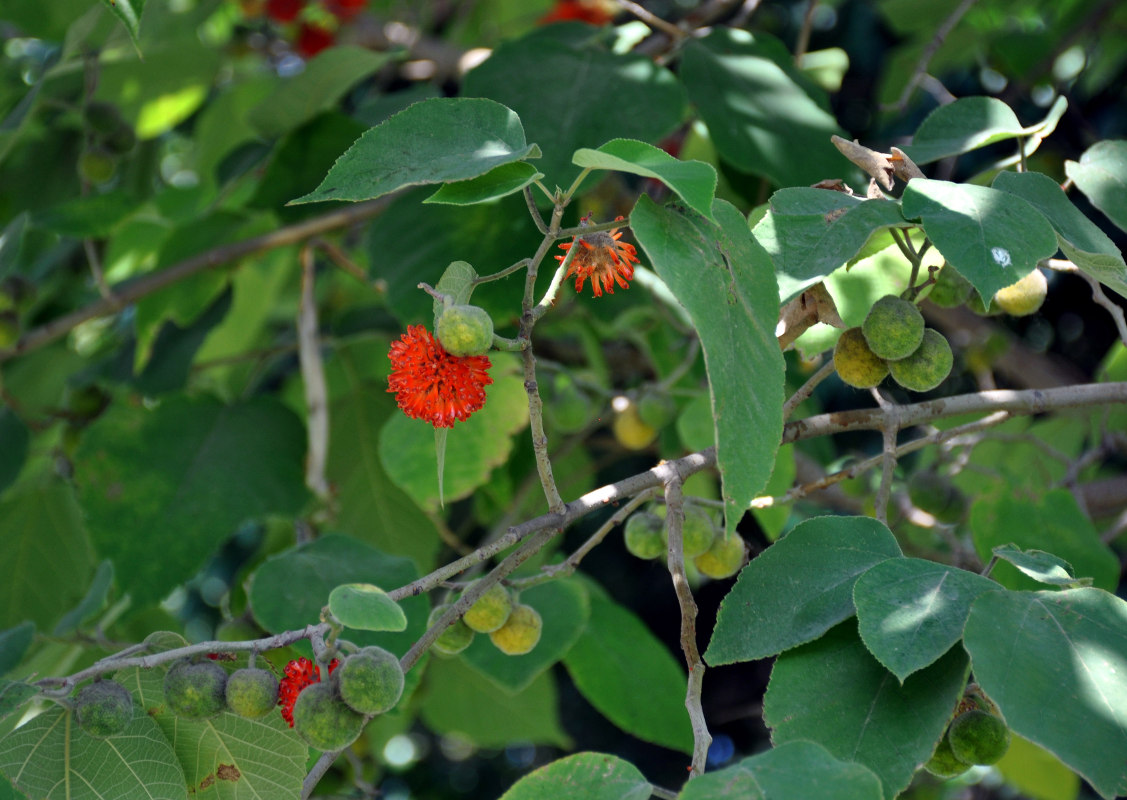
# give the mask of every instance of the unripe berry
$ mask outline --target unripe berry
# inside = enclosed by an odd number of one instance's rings
[[[259,668],[245,668],[237,670],[228,677],[225,690],[225,695],[228,708],[237,715],[250,719],[262,718],[277,706],[279,686],[278,681],[270,671]]]
[[[513,608],[512,600],[507,590],[500,584],[494,584],[464,613],[463,619],[467,626],[474,631],[482,633],[488,633],[496,630],[505,624]]]
[[[581,390],[569,375],[561,373],[556,376],[552,386],[552,390],[545,408],[545,413],[552,427],[562,433],[574,433],[586,427],[591,420],[594,412],[594,404],[588,395]]]
[[[747,560],[747,548],[743,539],[737,533],[729,536],[717,535],[709,549],[694,559],[694,564],[703,575],[715,579],[725,579],[734,575],[743,567]]]
[[[658,430],[643,421],[638,412],[637,404],[631,403],[616,413],[612,423],[612,430],[617,441],[624,447],[631,450],[640,450],[649,446],[657,438]]]
[[[933,304],[945,308],[953,308],[964,304],[969,298],[973,290],[973,285],[949,264],[945,263],[935,277],[935,283],[927,297]]]
[[[624,542],[627,550],[636,557],[647,560],[658,558],[666,551],[665,527],[662,519],[653,513],[642,511],[634,514],[628,518],[624,527]]]
[[[717,529],[711,516],[706,510],[695,505],[686,505],[682,529],[682,552],[684,557],[690,559],[703,554],[710,549],[717,534]]]
[[[928,328],[918,349],[908,357],[889,362],[889,368],[894,380],[906,389],[918,392],[928,391],[937,387],[950,374],[953,364],[953,357],[951,349],[945,337],[937,331]]]
[[[886,363],[872,352],[864,338],[861,327],[855,327],[846,330],[841,334],[835,347],[833,359],[835,368],[842,380],[847,384],[856,388],[871,388],[876,386],[887,376],[889,369]]]
[[[225,688],[227,680],[227,672],[220,666],[213,662],[194,663],[187,661],[177,662],[166,674],[163,683],[165,700],[171,710],[176,716],[187,719],[205,719],[216,715],[226,708]]]
[[[103,150],[87,150],[80,155],[78,163],[78,171],[81,178],[85,181],[92,184],[101,184],[110,181],[116,173],[117,167],[117,161],[114,156]]]
[[[661,430],[672,421],[676,413],[677,408],[673,399],[668,393],[655,389],[651,389],[644,392],[639,399],[637,404],[639,417],[646,424],[655,429]]]
[[[1013,316],[1025,316],[1033,314],[1040,309],[1047,295],[1048,288],[1047,279],[1039,269],[1035,269],[1026,276],[1017,282],[1001,289],[994,295],[993,303],[1004,312]]]
[[[98,738],[105,738],[121,733],[133,719],[133,698],[131,693],[122,685],[110,680],[99,679],[80,690],[75,698],[75,713],[78,725],[88,735]]]
[[[91,101],[83,109],[83,116],[86,123],[91,132],[98,136],[106,136],[112,134],[121,126],[127,124],[117,106],[111,103],[100,101]]]
[[[487,312],[482,308],[471,305],[453,305],[443,310],[436,323],[436,336],[443,348],[452,355],[462,357],[483,355],[491,348],[493,339],[493,323]]]
[[[521,655],[530,652],[539,641],[542,629],[542,621],[538,612],[529,606],[518,604],[513,609],[506,623],[498,629],[490,633],[490,639],[497,648],[507,655]]]
[[[924,764],[924,768],[933,775],[942,778],[950,778],[960,775],[968,770],[971,765],[961,761],[957,758],[952,750],[946,730],[930,759]]]
[[[386,712],[397,704],[403,692],[405,680],[398,657],[383,648],[372,646],[364,648],[358,653],[348,656],[332,676],[338,683],[342,700],[352,709],[363,714],[377,714]]]
[[[361,734],[365,717],[348,706],[338,697],[331,682],[318,682],[303,688],[295,701],[293,712],[294,728],[309,745],[321,751],[336,751],[348,746]]]
[[[472,643],[474,636],[474,631],[467,626],[462,618],[459,618],[438,636],[432,646],[434,650],[444,655],[454,655],[464,650]],[[451,605],[447,604],[435,607],[430,614],[428,621],[428,627],[433,626],[445,611],[449,609]]]
[[[999,717],[979,709],[974,709],[958,715],[948,728],[947,738],[950,743],[952,752],[956,758],[968,764],[989,765],[997,763],[1009,749],[1011,738],[1010,732],[1004,721]]]
[[[911,355],[919,346],[924,335],[925,324],[922,315],[913,303],[892,295],[887,295],[874,303],[862,325],[862,332],[870,350],[878,357],[888,360],[898,360]]]

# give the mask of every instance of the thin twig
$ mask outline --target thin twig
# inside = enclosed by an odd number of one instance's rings
[[[654,29],[660,30],[670,36],[672,40],[676,42],[686,38],[687,34],[684,30],[649,11],[637,3],[627,0],[617,0],[618,5]]]
[[[924,48],[913,72],[897,100],[890,105],[881,106],[883,111],[899,111],[905,108],[913,92],[925,75],[931,60],[962,17],[977,0],[963,0],[960,4],[936,30],[932,39]]]
[[[835,368],[833,360],[829,358],[791,397],[786,400],[783,406],[783,420],[787,420],[794,412],[797,407],[813,393],[814,389],[832,373]]]
[[[302,273],[301,292],[298,320],[299,359],[307,413],[308,447],[305,478],[307,487],[324,503],[330,498],[330,491],[325,472],[328,458],[329,436],[329,415],[328,392],[319,340],[317,304],[314,291],[315,277],[315,261],[313,247],[307,243],[300,251]]]
[[[803,57],[807,52],[815,14],[819,4],[819,0],[808,0],[807,7],[804,15],[803,22],[798,34],[795,45],[794,58],[795,64],[801,67]]]

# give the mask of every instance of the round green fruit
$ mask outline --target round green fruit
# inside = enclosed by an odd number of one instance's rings
[[[734,575],[743,567],[747,560],[747,549],[744,541],[737,533],[729,536],[717,535],[709,549],[694,559],[694,564],[701,573],[707,577],[719,580],[728,578]]]
[[[480,307],[469,305],[453,305],[443,310],[436,323],[436,335],[443,348],[452,355],[462,357],[483,355],[491,348],[493,339],[493,323],[487,312]]]
[[[545,411],[551,426],[562,433],[575,433],[586,427],[592,419],[594,412],[594,404],[589,396],[580,389],[569,375],[560,373],[555,378]]]
[[[99,136],[104,136],[112,134],[120,127],[127,124],[117,106],[111,103],[99,101],[91,101],[83,109],[83,114],[86,124],[93,133]]]
[[[915,473],[910,480],[908,486],[908,495],[914,506],[930,514],[940,522],[951,524],[961,521],[965,516],[968,506],[967,498],[950,480],[931,469]]]
[[[892,378],[903,387],[912,391],[921,392],[929,391],[940,385],[950,373],[953,365],[953,357],[951,349],[945,337],[938,331],[928,328],[918,349],[908,357],[888,363]]]
[[[103,139],[103,145],[107,152],[114,155],[124,155],[132,151],[137,143],[137,138],[134,130],[129,124],[123,124]]]
[[[512,600],[507,590],[500,584],[494,584],[464,613],[463,618],[466,625],[475,632],[488,633],[497,630],[507,621],[513,608]]]
[[[874,303],[861,327],[864,338],[873,354],[882,359],[893,361],[907,357],[916,351],[923,339],[925,324],[922,314],[914,304],[893,295],[887,295]]]
[[[542,630],[542,620],[538,612],[530,606],[518,604],[513,609],[506,623],[498,629],[490,633],[490,639],[497,648],[507,655],[521,655],[530,652],[539,641]]]
[[[362,649],[359,653],[348,656],[335,672],[334,677],[338,684],[342,700],[352,709],[363,714],[379,714],[388,711],[397,704],[404,690],[405,677],[398,658],[391,652],[379,647],[371,646]]]
[[[834,350],[833,360],[836,371],[845,383],[856,388],[871,388],[876,386],[888,375],[889,369],[886,363],[871,351],[864,337],[860,327],[854,327],[843,332],[839,338]]]
[[[133,719],[133,698],[130,692],[122,685],[110,680],[97,680],[79,691],[75,700],[75,713],[79,727],[88,735],[98,738],[105,738],[121,733]]]
[[[656,515],[650,512],[643,511],[634,514],[628,518],[624,527],[624,541],[627,551],[636,557],[646,560],[654,559],[665,553],[667,547],[664,521]]]
[[[676,404],[670,394],[654,389],[643,392],[637,403],[639,417],[643,422],[651,427],[659,430],[669,424],[673,419],[677,410]]]
[[[993,303],[1004,312],[1013,316],[1026,316],[1037,312],[1041,307],[1047,295],[1048,288],[1047,279],[1039,269],[1035,269],[1026,276],[1017,282],[1001,289],[994,295]]]
[[[270,671],[259,668],[245,668],[234,671],[228,678],[225,689],[225,695],[228,708],[239,716],[250,719],[262,718],[277,706],[279,687],[278,681]]]
[[[1008,751],[1011,740],[1011,734],[1004,721],[999,717],[979,709],[974,709],[960,714],[949,726],[947,735],[954,757],[967,764],[990,765],[997,763]]]
[[[117,172],[117,160],[113,155],[101,150],[87,150],[80,155],[78,163],[78,172],[83,181],[93,184],[102,184],[111,180]]]
[[[458,619],[441,633],[432,645],[433,649],[444,655],[454,655],[466,649],[472,643],[475,633],[467,626],[462,618]],[[428,628],[434,625],[437,621],[451,606],[448,604],[435,607],[428,618]]]
[[[973,285],[949,264],[945,263],[935,277],[935,283],[927,297],[933,304],[945,308],[953,308],[963,305],[969,298],[973,290]]]
[[[293,712],[294,728],[307,744],[324,752],[342,750],[358,738],[364,726],[364,716],[346,705],[337,695],[332,682],[318,682],[310,685],[301,690],[294,705]]]
[[[948,740],[946,731],[929,760],[924,764],[924,768],[933,775],[944,779],[958,776],[967,771],[971,765],[959,760],[955,755]]]
[[[213,662],[194,663],[186,661],[177,662],[166,674],[163,683],[165,701],[176,716],[187,719],[205,719],[216,715],[226,708],[226,697],[225,690],[228,674],[222,667]]]
[[[710,549],[717,535],[717,528],[712,517],[706,510],[695,505],[686,505],[682,530],[682,553],[685,558],[692,559],[705,553]]]

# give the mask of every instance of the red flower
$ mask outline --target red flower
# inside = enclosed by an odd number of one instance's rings
[[[446,352],[432,335],[423,326],[408,326],[407,332],[391,345],[388,355],[392,365],[387,391],[396,393],[397,404],[408,416],[429,422],[435,427],[453,427],[454,422],[464,420],[483,407],[486,398],[484,388],[494,382],[486,371],[492,366],[487,356],[456,357]]]
[[[281,715],[288,724],[293,728],[293,708],[298,696],[302,689],[314,683],[320,682],[320,671],[318,666],[305,657],[289,662],[284,669],[284,675],[279,684],[279,696],[278,703],[281,707]],[[338,659],[333,659],[328,666],[330,675],[339,663]]]
[[[265,11],[269,17],[279,22],[287,23],[295,20],[305,5],[305,0],[266,0]]]
[[[562,21],[576,20],[590,23],[594,25],[601,25],[613,20],[614,13],[608,11],[605,4],[597,0],[557,0],[556,4],[547,14],[540,18],[539,24],[545,24]]]
[[[345,21],[349,20],[359,14],[367,4],[368,0],[325,0],[324,4],[327,10],[340,20]]]
[[[618,241],[622,235],[617,228],[607,232],[597,232],[575,237],[572,242],[560,244],[558,248],[568,251],[577,243],[583,247],[574,254],[565,277],[576,276],[576,291],[581,292],[586,279],[590,277],[594,297],[601,297],[604,290],[612,295],[615,282],[622,288],[629,288],[629,280],[633,278],[634,270],[631,262],[637,262],[636,250],[631,244]],[[581,225],[589,224],[589,215],[580,220]],[[566,256],[554,257],[562,263]],[[615,221],[625,219],[619,215]]]
[[[330,46],[334,43],[335,35],[333,31],[315,25],[302,24],[299,30],[295,45],[298,52],[305,58],[311,58]]]

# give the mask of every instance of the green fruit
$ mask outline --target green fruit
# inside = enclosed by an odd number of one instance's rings
[[[7,348],[12,346],[18,341],[20,334],[20,329],[18,315],[13,311],[0,311],[0,348]]]
[[[935,277],[935,282],[926,298],[936,305],[945,308],[953,308],[964,304],[969,298],[973,290],[973,285],[949,264],[945,263]]]
[[[225,690],[225,695],[228,708],[233,712],[244,718],[255,719],[263,717],[277,706],[279,687],[278,681],[270,671],[258,668],[246,668],[237,670],[228,677]]]
[[[311,746],[322,751],[337,751],[346,747],[358,738],[364,726],[364,716],[346,705],[337,695],[332,682],[318,682],[310,685],[301,690],[294,705],[293,712],[294,729]]]
[[[538,612],[530,606],[519,604],[513,608],[508,620],[498,629],[490,633],[490,639],[497,648],[507,655],[521,655],[530,652],[539,641],[542,629],[542,621]]]
[[[922,314],[914,304],[893,295],[887,295],[874,303],[861,327],[864,338],[873,354],[886,360],[896,360],[904,358],[915,352],[923,339],[925,324]]]
[[[507,620],[513,608],[512,600],[507,590],[500,584],[495,584],[480,597],[463,615],[463,619],[466,625],[475,632],[488,633],[499,629]]]
[[[121,733],[133,719],[133,698],[131,693],[122,685],[110,680],[99,679],[80,690],[75,698],[75,713],[79,727],[88,735],[98,738],[105,738]]]
[[[717,535],[710,548],[706,552],[694,558],[694,564],[701,573],[707,577],[720,580],[728,578],[736,574],[744,565],[747,559],[747,548],[743,539],[737,533],[729,536]]]
[[[110,103],[99,101],[91,101],[83,109],[83,114],[86,124],[94,134],[101,136],[109,135],[116,131],[120,126],[127,124],[117,106]]]
[[[1035,269],[1016,283],[998,290],[993,298],[993,303],[1003,311],[1013,316],[1025,316],[1030,315],[1038,311],[1046,298],[1048,289],[1047,279],[1039,269]]]
[[[935,751],[924,767],[927,771],[940,778],[951,778],[962,774],[968,770],[971,765],[960,761],[953,753],[946,731],[936,747]]]
[[[562,433],[574,433],[586,427],[592,419],[594,412],[594,404],[588,395],[580,389],[569,375],[561,373],[555,377],[548,403],[545,410],[552,427]]]
[[[676,405],[672,397],[667,393],[652,389],[643,393],[637,403],[639,418],[646,424],[658,430],[662,429],[672,421],[677,411]]]
[[[1005,723],[1000,717],[977,708],[958,715],[948,728],[947,738],[954,756],[966,764],[990,765],[997,763],[1008,751],[1011,740],[1011,734]]]
[[[965,516],[968,506],[967,498],[950,480],[932,470],[924,470],[913,475],[908,485],[909,498],[916,507],[930,514],[941,522],[951,524],[961,521]]]
[[[463,619],[459,618],[438,636],[432,646],[438,653],[445,655],[454,655],[466,649],[472,643],[475,633],[465,623]],[[428,618],[428,628],[434,625],[437,621],[451,606],[448,604],[435,607]]]
[[[372,646],[363,649],[358,653],[348,656],[333,674],[337,682],[342,700],[352,709],[363,714],[379,714],[388,711],[397,704],[403,692],[405,679],[398,657],[383,648]]]
[[[114,155],[124,155],[132,151],[136,145],[137,141],[136,133],[132,127],[124,123],[121,126],[106,136],[102,143],[107,152]]]
[[[894,380],[906,389],[918,392],[930,391],[938,386],[950,374],[953,364],[953,357],[951,349],[945,337],[937,331],[929,328],[925,332],[922,342],[916,352],[905,358],[895,361],[889,362],[889,369]]]
[[[64,403],[68,413],[73,421],[88,422],[101,414],[109,405],[111,398],[108,393],[93,383],[81,386],[68,388]]]
[[[854,327],[843,332],[839,338],[834,350],[833,360],[836,371],[845,383],[856,388],[871,388],[877,386],[887,375],[889,371],[887,364],[870,350],[860,327]]]
[[[483,355],[491,348],[493,339],[493,323],[487,312],[480,307],[469,305],[453,305],[443,310],[436,323],[436,335],[443,348],[452,355],[462,357]]]
[[[644,422],[640,416],[636,404],[631,403],[616,414],[612,422],[612,431],[617,441],[624,447],[631,450],[640,450],[649,446],[657,438],[658,430]]]
[[[654,559],[665,553],[667,547],[664,521],[654,513],[642,511],[634,514],[628,518],[624,527],[624,541],[627,551],[638,558],[646,560]]]
[[[710,549],[716,537],[717,529],[713,519],[707,511],[695,505],[686,505],[682,530],[682,551],[684,558],[691,559],[703,554]]]
[[[102,150],[87,150],[80,155],[78,163],[78,171],[81,178],[85,181],[92,184],[101,184],[110,181],[116,173],[117,161],[115,157]]]
[[[187,719],[205,719],[216,715],[226,708],[225,688],[227,680],[227,672],[220,666],[212,661],[196,663],[182,661],[175,664],[165,675],[163,686],[166,703],[176,716]]]

